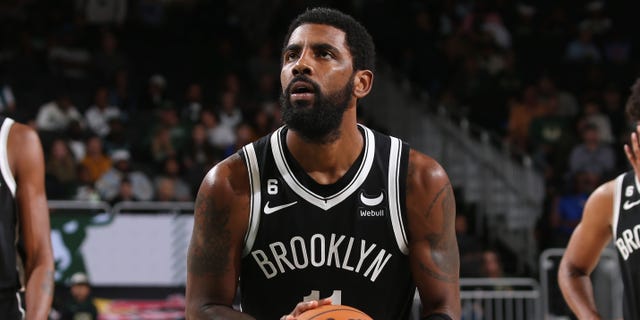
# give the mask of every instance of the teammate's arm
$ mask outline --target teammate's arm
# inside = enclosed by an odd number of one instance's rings
[[[433,319],[460,318],[459,267],[459,255],[454,226],[455,216],[455,200],[448,176],[444,170],[436,161],[429,157],[412,150],[410,154],[407,183],[407,212],[409,235],[409,250],[411,271],[421,297],[422,307],[421,315],[427,319],[437,317]]]
[[[45,171],[44,166],[44,157],[40,141],[36,132],[29,127],[15,122],[11,129],[8,142],[9,158],[16,182],[16,197],[19,215],[19,223],[25,251],[25,259],[24,263],[26,284],[26,319],[47,319],[53,296],[53,274],[54,266],[50,235],[49,213],[44,184]]]
[[[594,298],[592,284],[589,276],[597,264],[601,253],[611,237],[611,224],[614,198],[615,180],[606,183],[595,190],[586,202],[581,221],[574,231],[561,261],[558,273],[558,281],[564,298],[571,309],[579,319],[601,319],[597,311]]]
[[[232,309],[232,303],[235,296],[240,272],[240,262],[244,236],[248,222],[249,208],[249,195],[248,178],[243,163],[237,154],[214,167],[205,177],[198,192],[195,203],[194,226],[189,248],[187,263],[188,267],[186,293],[186,319],[253,319],[252,317]]]

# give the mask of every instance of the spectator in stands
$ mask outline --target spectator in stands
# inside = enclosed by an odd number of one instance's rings
[[[600,182],[599,176],[588,172],[576,172],[571,179],[570,191],[555,198],[551,210],[550,221],[553,232],[552,247],[566,247],[568,241],[576,226],[580,222],[586,201],[589,196]]]
[[[133,187],[131,181],[126,177],[121,180],[117,195],[110,202],[112,206],[119,202],[130,201],[140,201],[133,192]]]
[[[124,123],[121,118],[114,118],[109,120],[109,124],[110,130],[109,134],[103,140],[105,148],[107,154],[111,154],[116,150],[123,149],[130,150],[133,148],[133,144],[130,133],[129,135],[127,124]]]
[[[84,158],[81,162],[85,168],[86,167],[89,172],[89,178],[91,182],[95,182],[105,173],[111,168],[112,164],[112,160],[104,153],[102,141],[100,137],[95,135],[90,135],[86,140],[86,154]]]
[[[610,18],[604,13],[604,1],[589,1],[585,6],[588,16],[579,23],[578,27],[581,29],[585,29],[590,31],[593,35],[597,37],[601,37],[608,33],[612,27],[612,22]]]
[[[52,199],[66,199],[73,195],[73,188],[76,182],[77,176],[77,163],[64,139],[60,138],[55,138],[51,144],[46,163],[46,187],[47,195]]]
[[[36,121],[36,127],[38,131],[56,132],[60,133],[65,131],[69,127],[72,122],[77,122],[82,127],[84,127],[84,122],[82,116],[73,104],[68,94],[60,90],[56,99],[41,106],[37,114]]]
[[[217,150],[208,142],[206,129],[203,124],[198,123],[193,126],[191,133],[191,139],[188,141],[182,154],[182,165],[184,166],[185,170],[186,179],[191,189],[192,194],[196,193],[203,177],[210,168],[221,159],[221,152]]]
[[[136,97],[130,83],[130,75],[127,69],[120,69],[114,74],[113,83],[110,88],[109,97],[109,104],[112,105],[118,106],[127,118],[133,115],[137,110],[138,106]]]
[[[155,193],[157,198],[162,199],[172,198],[175,201],[192,201],[193,199],[190,186],[182,179],[180,165],[176,157],[172,156],[167,158],[166,158],[162,167],[162,171],[156,177],[154,180]],[[169,183],[171,186],[171,196],[169,197],[165,189]],[[166,194],[160,194],[164,192]]]
[[[155,183],[155,194],[154,201],[179,201],[176,194],[176,185],[174,180],[168,178],[162,177],[158,177]]]
[[[243,121],[243,117],[241,109],[237,106],[237,94],[230,91],[226,91],[221,95],[219,113],[218,112],[219,120],[219,124],[226,127],[230,128],[234,128]]]
[[[581,129],[582,142],[574,147],[570,153],[569,164],[569,175],[584,171],[596,175],[601,178],[607,178],[607,175],[610,174],[615,167],[616,161],[614,152],[610,146],[600,141],[598,129],[596,125],[587,122]]]
[[[504,272],[502,262],[499,254],[496,250],[490,249],[486,249],[482,254],[482,263],[480,267],[481,273],[481,277],[490,278],[500,278],[504,276]]]
[[[243,147],[243,146],[252,142],[258,137],[254,128],[252,125],[246,122],[242,122],[235,127],[235,133],[236,139],[235,143],[227,147],[223,155],[225,157],[229,156],[236,152]]]
[[[76,273],[71,276],[69,283],[70,285],[70,292],[71,296],[69,301],[65,305],[62,314],[61,320],[98,320],[98,312],[91,296],[91,287],[87,275],[83,273]]]
[[[106,137],[109,134],[111,129],[109,124],[112,119],[121,118],[121,113],[118,107],[119,106],[109,105],[108,94],[108,87],[99,87],[96,91],[95,96],[94,105],[90,106],[85,113],[86,122],[89,129],[95,134],[102,138]]]
[[[126,56],[118,47],[118,40],[115,34],[105,30],[101,35],[101,45],[100,50],[94,54],[93,63],[97,79],[104,82],[111,81],[115,77],[118,70],[126,70],[128,66],[128,60]]]
[[[190,84],[187,88],[185,95],[185,102],[181,110],[180,114],[183,121],[190,123],[194,123],[198,122],[200,118],[200,114],[203,108],[203,103],[202,84],[194,82]]]
[[[510,106],[509,112],[508,127],[507,131],[508,139],[511,143],[520,148],[520,150],[527,150],[529,146],[529,130],[532,119],[542,114],[544,107],[540,102],[536,85],[529,85],[524,89],[521,100]]]
[[[585,26],[579,29],[578,38],[574,39],[567,45],[566,52],[566,58],[569,62],[576,63],[596,63],[601,61],[601,54],[599,49],[593,40],[593,35],[591,30]]]
[[[463,277],[477,276],[478,272],[478,261],[480,261],[482,250],[482,241],[474,235],[469,232],[468,221],[467,215],[459,212],[456,216],[455,225],[456,237],[458,245],[460,257],[460,276]]]
[[[223,150],[229,146],[235,143],[236,137],[233,128],[228,126],[224,126],[220,125],[218,115],[209,109],[204,109],[201,114],[201,122],[205,129],[208,141],[211,145],[219,150]]]
[[[560,169],[564,167],[568,155],[574,142],[571,118],[561,115],[557,95],[552,95],[544,100],[541,114],[532,119],[529,128],[529,148],[537,167],[543,171],[547,179],[552,179],[556,176]]]
[[[612,128],[609,117],[601,111],[601,106],[599,102],[595,100],[589,100],[584,104],[582,117],[578,121],[578,129],[588,123],[592,124],[597,127],[599,136],[599,140],[603,143],[608,144],[612,144],[614,141],[614,137],[612,132]]]
[[[550,99],[555,99],[557,104],[557,115],[567,117],[573,117],[578,115],[578,104],[574,95],[573,95],[567,91],[561,90],[557,87],[555,79],[550,76],[545,74],[538,79],[538,85],[540,97],[543,103]]]
[[[92,181],[89,169],[83,164],[79,164],[77,167],[77,184],[75,187],[75,191],[72,199],[80,201],[97,201],[101,200],[101,198],[95,187],[94,181]]]
[[[159,74],[153,74],[149,79],[146,93],[142,96],[138,107],[142,110],[156,110],[165,104],[168,100],[166,94],[167,81],[163,75]]]
[[[111,156],[113,163],[113,167],[103,174],[96,183],[96,188],[103,199],[107,201],[111,201],[117,196],[122,179],[127,179],[131,181],[133,196],[142,201],[148,201],[152,199],[153,195],[153,186],[150,180],[144,172],[134,169],[131,162],[131,157],[129,151],[125,150],[116,150]]]

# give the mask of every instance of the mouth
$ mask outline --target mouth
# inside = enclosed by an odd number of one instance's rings
[[[311,99],[315,96],[315,91],[314,87],[310,82],[302,81],[297,81],[291,85],[289,92],[292,100],[304,100]]]

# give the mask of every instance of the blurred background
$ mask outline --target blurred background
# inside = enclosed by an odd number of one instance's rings
[[[625,2],[585,1],[431,0],[395,1],[378,0],[322,1],[284,0],[222,1],[187,0],[9,0],[0,2],[0,113],[35,127],[41,135],[47,163],[46,187],[50,202],[57,285],[54,319],[59,319],[72,299],[72,274],[83,273],[101,319],[181,319],[184,306],[185,256],[192,225],[193,198],[207,169],[242,146],[280,126],[279,84],[280,52],[288,23],[307,7],[330,6],[351,14],[365,25],[377,44],[378,64],[373,93],[359,104],[360,121],[374,129],[396,136],[439,161],[449,174],[456,191],[458,214],[456,221],[462,264],[464,314],[467,319],[533,319],[570,317],[555,284],[556,266],[590,192],[599,184],[629,169],[622,148],[632,127],[623,110],[630,87],[640,73],[639,36],[632,23],[635,18]],[[619,285],[613,251],[607,251],[595,276],[598,302],[613,317],[619,316]],[[477,290],[522,294],[520,314],[516,300],[464,295]]]

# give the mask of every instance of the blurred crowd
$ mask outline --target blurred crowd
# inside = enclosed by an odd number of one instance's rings
[[[547,202],[539,228],[542,247],[563,245],[579,220],[586,196],[598,184],[627,168],[622,150],[630,125],[623,111],[628,89],[639,73],[638,34],[633,32],[633,17],[624,3],[597,1],[507,1],[501,0],[317,1],[288,0],[222,1],[186,0],[65,0],[55,1],[13,0],[0,3],[0,112],[37,128],[46,151],[48,195],[50,199],[100,200],[112,202],[128,200],[192,201],[205,171],[243,145],[281,125],[279,98],[279,54],[288,22],[305,8],[319,5],[332,6],[354,15],[370,30],[376,43],[379,59],[412,81],[415,97],[428,100],[428,108],[442,107],[496,133],[519,154],[530,154],[547,181]],[[382,120],[363,117],[361,121],[385,126]]]

